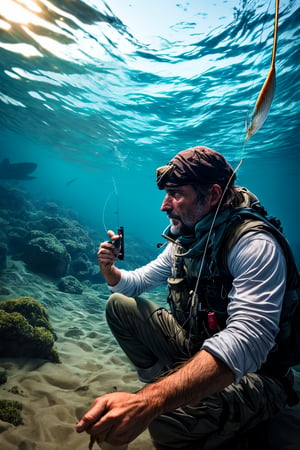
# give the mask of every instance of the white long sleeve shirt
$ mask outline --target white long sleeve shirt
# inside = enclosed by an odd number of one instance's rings
[[[232,288],[229,293],[228,316],[226,328],[204,341],[202,348],[209,352],[226,363],[235,375],[235,381],[238,382],[246,373],[258,370],[265,361],[275,343],[275,339],[279,329],[279,322],[286,281],[286,261],[279,243],[270,234],[262,232],[248,232],[233,246],[228,256],[228,269],[233,278]],[[121,270],[121,279],[117,285],[108,287],[112,291],[135,297],[160,285],[165,284],[171,273],[174,249],[174,245],[170,243],[158,257],[148,264],[133,271]]]

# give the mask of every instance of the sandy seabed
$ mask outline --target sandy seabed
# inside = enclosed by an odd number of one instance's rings
[[[85,287],[83,293],[79,295],[64,293],[58,290],[54,282],[27,271],[23,263],[11,260],[7,268],[1,275],[0,286],[10,290],[10,295],[0,295],[0,301],[21,296],[31,296],[42,302],[47,308],[50,320],[57,335],[57,340],[55,346],[58,351],[61,363],[57,364],[38,359],[22,358],[0,358],[0,368],[6,368],[8,378],[6,383],[0,386],[0,399],[16,400],[22,404],[23,425],[16,426],[0,420],[0,450],[88,450],[89,436],[85,433],[78,434],[75,430],[75,424],[90,407],[95,398],[106,393],[119,391],[133,392],[144,386],[138,380],[135,372],[115,341],[105,321],[104,308],[109,292],[106,285]],[[274,447],[286,450],[300,450],[300,444],[287,446],[279,444],[287,439],[286,432],[297,440],[300,434],[300,404],[293,408],[288,408],[282,418],[274,422],[272,433]],[[147,430],[129,445],[128,450],[155,450]],[[161,292],[146,295],[157,303],[162,303]],[[298,371],[296,381],[297,390],[300,394],[300,374]],[[95,445],[94,450],[100,447]]]
[[[71,295],[59,291],[53,282],[27,272],[22,263],[13,262],[4,275],[4,281],[12,294],[8,296],[0,296],[0,300],[22,296],[31,296],[42,302],[47,308],[50,320],[58,337],[55,345],[59,354],[61,363],[57,364],[38,359],[20,358],[0,358],[0,366],[6,369],[8,377],[7,382],[0,386],[0,399],[16,400],[22,404],[23,425],[15,426],[0,420],[0,449],[8,450],[88,450],[89,438],[86,433],[76,434],[75,424],[88,409],[95,398],[106,393],[118,391],[133,392],[143,386],[138,380],[127,359],[117,345],[106,324],[104,313],[104,305],[109,293],[106,285],[99,285],[99,289],[87,287],[81,295]],[[130,450],[154,450],[148,431],[146,431],[128,446]]]

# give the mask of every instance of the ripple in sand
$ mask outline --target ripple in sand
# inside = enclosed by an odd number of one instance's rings
[[[93,352],[93,347],[88,344],[84,342],[78,342],[78,346],[83,350],[86,352]]]
[[[76,327],[72,327],[74,328],[71,328],[67,331],[64,334],[65,337],[74,337],[83,336],[84,334],[84,332],[80,329]]]
[[[92,331],[88,333],[87,336],[87,337],[92,339],[99,338],[99,333],[95,332],[96,331]]]

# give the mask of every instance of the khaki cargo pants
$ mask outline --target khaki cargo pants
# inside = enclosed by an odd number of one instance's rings
[[[160,450],[174,449],[207,450],[220,448],[225,448],[223,444],[229,443],[235,437],[243,433],[277,413],[286,406],[286,396],[281,384],[272,378],[252,373],[244,377],[239,384],[232,384],[223,391],[207,398],[197,404],[188,405],[161,416],[152,423],[149,429],[155,447]],[[107,320],[112,332],[123,350],[136,368],[140,379],[146,382],[151,382],[165,371],[174,367],[179,363],[191,357],[199,348],[188,341],[186,334],[177,323],[170,312],[141,297],[136,299],[116,293],[111,295],[107,303],[106,312]]]

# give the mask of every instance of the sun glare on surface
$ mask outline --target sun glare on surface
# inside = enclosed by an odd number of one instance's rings
[[[41,8],[32,0],[17,0],[19,1],[11,0],[0,1],[0,15],[4,18],[9,21],[18,23],[27,24],[33,21],[36,13],[42,12]]]
[[[24,4],[26,7],[30,9],[34,12],[41,12],[41,8],[37,5],[36,4],[34,1],[30,0],[19,0],[17,1],[21,4]]]
[[[21,54],[26,57],[39,56],[43,56],[39,47],[43,47],[47,50],[55,54],[60,50],[61,44],[47,36],[47,34],[56,33],[58,36],[65,33],[54,24],[48,21],[42,8],[36,4],[35,0],[0,0],[0,16],[3,20],[0,20],[0,29],[9,31],[10,36],[14,36],[14,31],[17,30],[15,36],[15,42],[0,42],[0,48],[13,52]],[[22,43],[19,39],[18,29],[13,26],[19,26],[26,34]],[[43,30],[41,34],[33,31],[35,26],[41,27],[39,29]],[[26,35],[30,38],[27,42]]]

